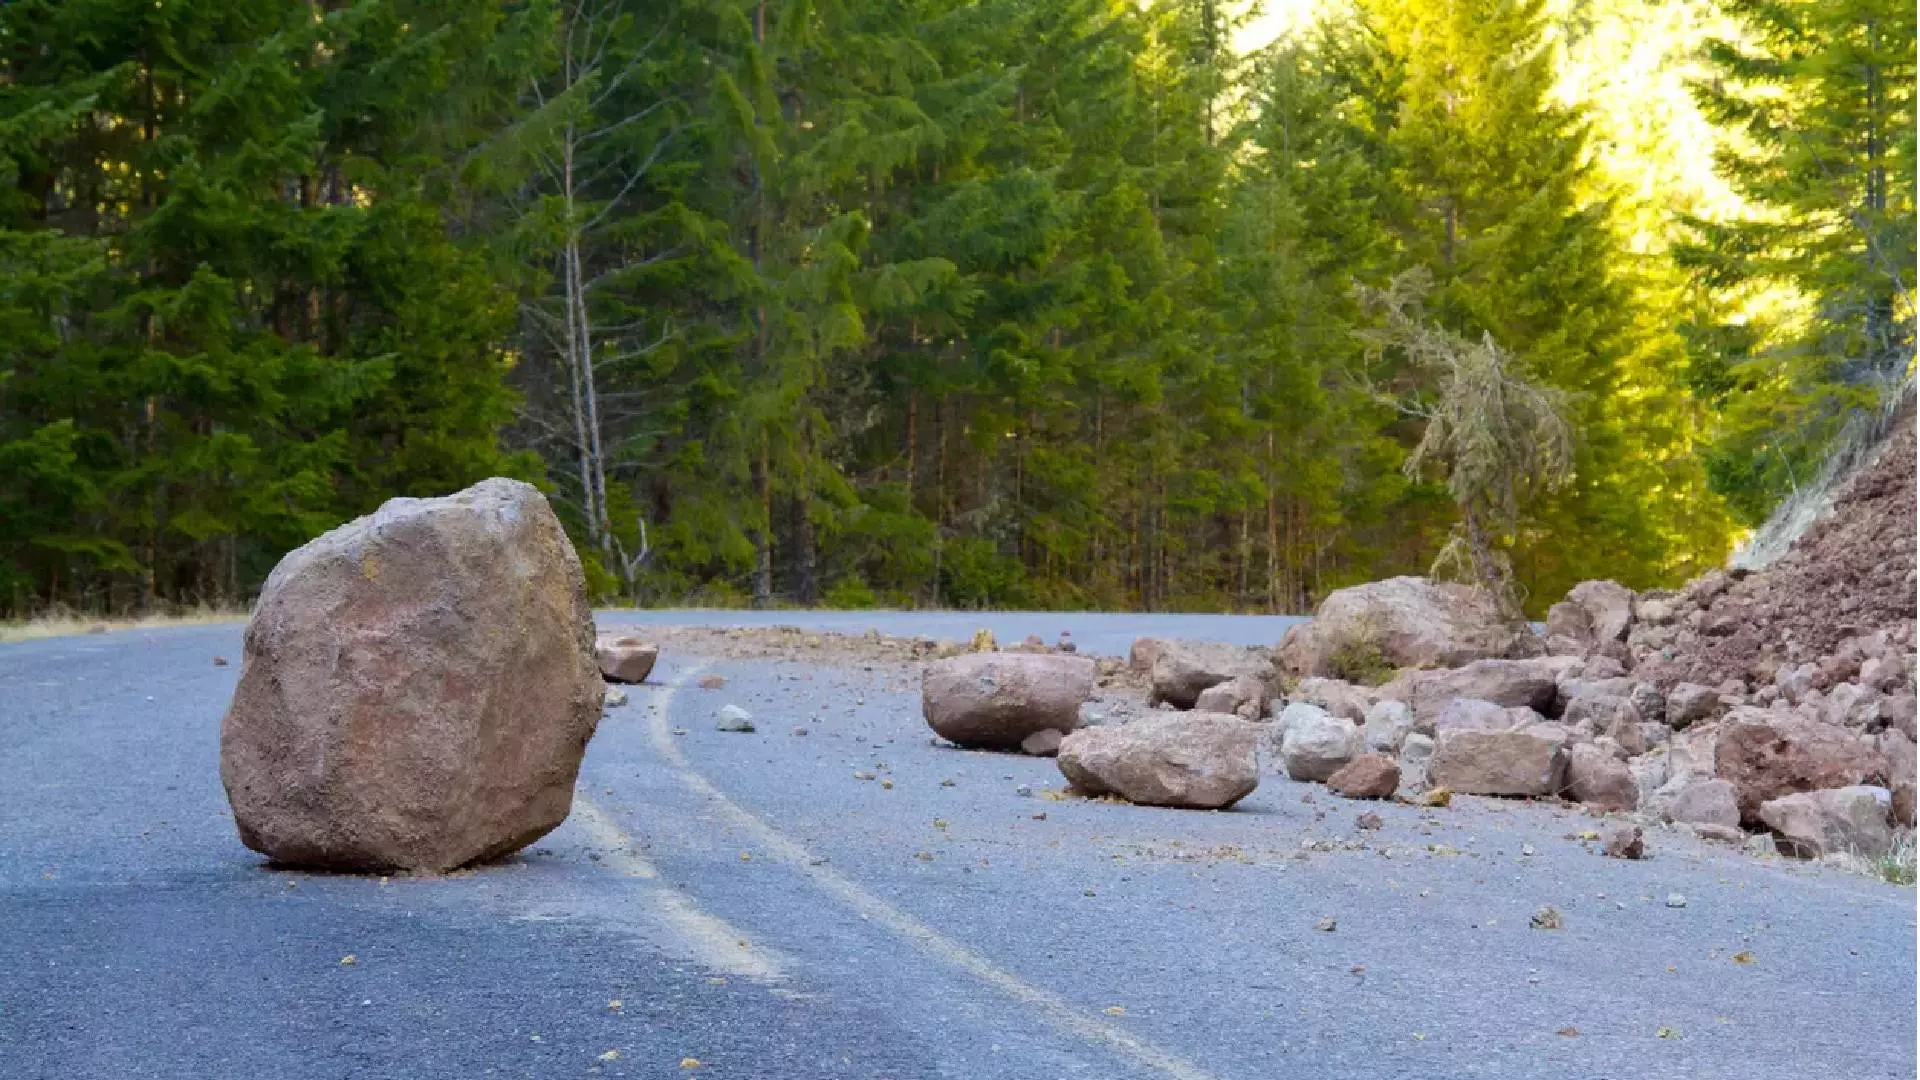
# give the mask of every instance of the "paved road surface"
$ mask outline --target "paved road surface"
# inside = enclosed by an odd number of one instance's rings
[[[1885,1078],[1914,1076],[1914,892],[1827,870],[1765,862],[1661,834],[1647,863],[1607,861],[1570,838],[1588,819],[1544,807],[1463,799],[1444,812],[1380,806],[1384,830],[1356,832],[1355,805],[1273,776],[1233,814],[1197,814],[1046,797],[1060,782],[1050,762],[937,748],[928,741],[911,681],[892,672],[676,657],[605,722],[590,749],[574,819],[532,850],[503,865],[435,880],[372,879],[268,870],[234,838],[216,775],[217,722],[237,676],[238,626],[216,626],[0,646],[0,1078],[386,1078],[568,1077],[1129,1078]],[[717,733],[710,713],[729,700],[755,712],[759,734]],[[1074,619],[1080,637],[1164,627],[1157,618]],[[1564,931],[1529,930],[1528,914],[1545,903],[1565,912]],[[916,633],[917,616],[861,616],[856,625]],[[725,674],[722,690],[698,690],[690,676]]]

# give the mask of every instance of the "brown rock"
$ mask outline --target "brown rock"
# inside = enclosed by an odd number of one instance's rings
[[[1568,755],[1567,772],[1567,793],[1571,798],[1594,808],[1611,811],[1630,811],[1637,806],[1639,798],[1638,786],[1626,765],[1602,749],[1591,744],[1574,745]]]
[[[1357,724],[1364,723],[1367,713],[1379,694],[1378,690],[1337,679],[1314,677],[1300,679],[1288,696],[1289,701],[1303,701],[1317,706],[1333,715],[1346,718]]]
[[[1011,751],[1020,749],[1024,740],[1042,730],[1072,731],[1080,726],[1079,706],[1092,694],[1095,663],[1079,656],[990,652],[978,652],[929,663],[923,675],[923,715],[932,729],[941,737],[963,746]]]
[[[1194,708],[1198,711],[1259,717],[1265,713],[1269,693],[1267,685],[1262,679],[1246,675],[1242,675],[1206,688],[1195,699]]]
[[[601,713],[604,686],[595,665],[593,624],[578,558],[542,495],[529,484],[495,478],[443,499],[392,499],[373,514],[331,531],[286,556],[270,576],[246,631],[243,671],[221,733],[221,773],[243,843],[283,863],[343,870],[438,872],[506,855],[549,832],[567,816],[581,756]]]
[[[1400,780],[1400,770],[1394,758],[1376,754],[1367,754],[1354,759],[1327,779],[1326,784],[1332,790],[1346,797],[1356,799],[1389,799],[1397,792]]]
[[[1128,667],[1135,673],[1145,675],[1150,673],[1164,643],[1162,639],[1143,637],[1134,640],[1130,649]]]
[[[1263,678],[1272,670],[1271,658],[1266,650],[1216,642],[1184,640],[1161,641],[1151,672],[1152,685],[1151,700],[1155,703],[1165,702],[1182,709],[1194,708],[1200,693],[1210,687],[1240,677]]]
[[[1625,641],[1633,621],[1634,593],[1613,581],[1596,580],[1579,583],[1567,595],[1566,599],[1553,605],[1547,614],[1546,627],[1549,637],[1568,639],[1578,644],[1582,653],[1604,643]]]
[[[1845,787],[1885,780],[1889,764],[1849,731],[1795,715],[1746,707],[1732,710],[1721,724],[1715,751],[1716,774],[1734,785],[1743,825],[1753,826],[1762,822],[1758,812],[1763,803],[1799,792]]]
[[[1608,857],[1633,860],[1645,858],[1644,836],[1640,827],[1620,822],[1611,822],[1602,827],[1601,837],[1603,853]]]
[[[1233,716],[1205,713],[1159,713],[1121,726],[1080,729],[1069,734],[1059,747],[1058,765],[1065,778],[1078,789],[1093,794],[1111,793],[1138,804],[1203,809],[1226,809],[1254,790],[1258,784],[1257,727]]]
[[[636,637],[617,635],[600,635],[596,640],[595,657],[603,677],[608,681],[622,683],[642,683],[647,677],[657,662],[658,646]]]
[[[1456,698],[1488,702],[1506,708],[1527,708],[1543,714],[1551,711],[1557,692],[1557,683],[1566,666],[1566,658],[1541,658],[1524,660],[1480,660],[1456,669],[1409,672],[1380,690],[1379,697],[1406,700],[1413,710],[1417,728],[1428,722]]]
[[[1457,666],[1481,659],[1505,656],[1522,647],[1523,635],[1501,618],[1497,608],[1479,589],[1417,577],[1399,577],[1334,591],[1321,603],[1312,622],[1294,627],[1283,640],[1277,654],[1281,665],[1295,674],[1341,676],[1342,656],[1373,654],[1389,668],[1410,667]]]
[[[1023,753],[1033,756],[1055,756],[1065,735],[1062,731],[1052,728],[1046,728],[1029,735],[1022,740],[1020,748]]]
[[[1524,728],[1501,731],[1450,730],[1439,733],[1430,770],[1431,783],[1461,793],[1487,795],[1544,796],[1561,790],[1564,780],[1566,729],[1550,724],[1537,724]]]
[[[1718,778],[1695,781],[1687,784],[1672,796],[1665,815],[1675,822],[1699,825],[1710,825],[1729,828],[1738,826],[1740,819],[1736,788],[1728,781]]]
[[[1891,798],[1886,789],[1874,786],[1853,786],[1797,793],[1768,801],[1760,807],[1759,820],[1776,832],[1782,852],[1809,859],[1832,853],[1848,852],[1873,859],[1885,853],[1893,842],[1888,821]]]

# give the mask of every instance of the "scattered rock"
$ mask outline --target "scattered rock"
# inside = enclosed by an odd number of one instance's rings
[[[225,667],[230,664],[226,657],[215,655],[212,660],[213,666],[220,667]]]
[[[1204,713],[1177,713],[1144,718],[1122,726],[1082,729],[1069,734],[1059,746],[1058,766],[1070,784],[1090,794],[1112,793],[1137,804],[1204,809],[1228,808],[1255,789],[1258,783],[1257,732],[1254,726],[1233,716]]]
[[[708,674],[699,680],[698,685],[701,689],[716,690],[724,687],[727,681],[725,677],[717,674]]]
[[[1337,679],[1310,677],[1300,679],[1288,697],[1288,701],[1301,701],[1318,706],[1330,714],[1345,718],[1356,724],[1362,724],[1379,691]]]
[[[790,730],[790,735],[796,737],[806,737],[809,733],[809,729],[803,725],[796,725]]]
[[[1564,920],[1560,911],[1549,904],[1540,908],[1533,913],[1530,919],[1531,928],[1541,930],[1551,930],[1555,931],[1564,929]]]
[[[1203,689],[1195,699],[1193,707],[1199,711],[1231,714],[1257,718],[1266,712],[1269,695],[1268,686],[1262,679],[1247,675],[1241,675]]]
[[[1894,836],[1888,822],[1891,809],[1891,793],[1880,787],[1864,785],[1804,792],[1769,800],[1760,807],[1759,819],[1776,833],[1782,852],[1808,859],[1836,853],[1849,853],[1875,859],[1887,852]]]
[[[1686,907],[1688,902],[1686,895],[1679,893],[1670,893],[1666,898],[1665,903],[1665,907],[1677,909]]]
[[[1641,827],[1621,822],[1609,822],[1599,830],[1603,853],[1608,857],[1631,860],[1638,860],[1645,857],[1645,844]]]
[[[1314,930],[1322,932],[1334,932],[1337,928],[1337,920],[1331,916],[1326,916],[1318,920],[1314,926]]]
[[[1456,698],[1448,701],[1435,713],[1430,713],[1423,717],[1416,711],[1414,726],[1420,733],[1438,737],[1443,731],[1456,730],[1502,731],[1531,725],[1542,721],[1544,717],[1528,707],[1511,708],[1472,698]]]
[[[715,711],[715,726],[717,731],[735,733],[752,733],[756,731],[751,714],[746,710],[735,704],[725,704]]]
[[[1382,696],[1401,698],[1412,706],[1417,726],[1427,725],[1456,699],[1472,699],[1507,708],[1523,708],[1542,715],[1552,711],[1559,679],[1571,662],[1565,656],[1524,660],[1480,660],[1454,670],[1408,672],[1380,691]]]
[[[1411,576],[1394,578],[1334,591],[1320,604],[1312,621],[1292,627],[1279,645],[1278,658],[1283,667],[1296,674],[1339,676],[1345,672],[1348,658],[1358,653],[1388,668],[1456,666],[1481,659],[1506,656],[1521,646],[1523,635],[1507,624],[1485,594],[1471,587]]]
[[[1539,724],[1505,731],[1449,730],[1439,734],[1429,774],[1433,783],[1459,792],[1484,795],[1541,796],[1560,791],[1563,785],[1567,732],[1557,725]]]
[[[1406,738],[1413,730],[1413,714],[1410,706],[1400,700],[1385,699],[1376,702],[1367,709],[1364,718],[1363,734],[1368,749],[1379,753],[1398,754]]]
[[[440,872],[510,854],[549,832],[568,815],[581,756],[602,712],[604,685],[595,662],[593,622],[579,560],[544,498],[532,485],[496,477],[442,499],[391,499],[376,512],[331,531],[288,554],[270,575],[247,628],[241,677],[221,732],[221,774],[243,843],[283,864],[341,870]]]
[[[1745,707],[1731,711],[1722,723],[1716,744],[1715,772],[1734,785],[1743,825],[1756,826],[1762,822],[1759,813],[1762,803],[1798,792],[1847,787],[1884,780],[1888,771],[1887,761],[1846,730],[1791,714]]]
[[[1355,828],[1368,831],[1377,831],[1383,827],[1383,821],[1379,814],[1372,811],[1364,811],[1355,818]]]
[[[1159,642],[1151,671],[1152,689],[1149,701],[1169,703],[1180,709],[1194,708],[1200,694],[1210,687],[1244,676],[1256,679],[1264,678],[1271,670],[1271,659],[1266,650],[1217,642],[1186,640],[1164,640]]]
[[[601,635],[596,639],[595,657],[602,676],[608,681],[633,684],[644,682],[655,665],[658,655],[658,647],[637,637],[618,635]]]
[[[1394,795],[1400,785],[1400,770],[1393,758],[1374,754],[1365,754],[1354,759],[1327,778],[1327,786],[1338,794],[1355,799],[1388,799]]]
[[[616,687],[607,687],[604,694],[603,703],[606,707],[621,707],[626,705],[629,700],[627,692]]]
[[[1283,730],[1281,738],[1281,755],[1285,772],[1292,780],[1325,781],[1362,752],[1363,742],[1359,729],[1349,720],[1331,715],[1317,706],[1294,701],[1285,707],[1279,720]]]
[[[1429,736],[1417,733],[1409,733],[1402,742],[1399,759],[1403,792],[1416,793],[1427,790],[1429,784],[1431,759],[1435,748],[1434,740]]]
[[[1444,787],[1438,787],[1428,790],[1414,800],[1416,805],[1437,808],[1446,807],[1450,805],[1452,794],[1451,790]]]
[[[1622,642],[1626,639],[1633,620],[1634,592],[1610,580],[1592,580],[1575,585],[1564,600],[1551,606],[1546,619],[1546,628],[1549,639],[1559,639],[1572,643],[1578,652],[1584,653],[1610,642]]]
[[[1094,664],[1085,657],[983,652],[930,662],[923,674],[922,696],[924,717],[936,734],[960,746],[1017,751],[1027,737],[1045,729],[1072,731],[1080,725],[1080,705],[1092,694]]]
[[[1049,757],[1056,755],[1065,734],[1057,728],[1046,728],[1029,735],[1020,744],[1021,752],[1033,756]]]
[[[1666,817],[1675,822],[1699,826],[1706,825],[1724,828],[1735,828],[1741,823],[1736,790],[1729,781],[1715,778],[1689,782],[1673,795],[1666,809]]]
[[[1594,744],[1576,744],[1568,754],[1566,773],[1567,783],[1566,794],[1573,799],[1594,808],[1609,811],[1631,811],[1639,804],[1639,789],[1627,766],[1615,757]]]

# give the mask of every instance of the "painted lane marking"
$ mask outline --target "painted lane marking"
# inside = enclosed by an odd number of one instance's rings
[[[868,921],[883,926],[925,954],[972,977],[1035,1011],[1043,1022],[1069,1036],[1100,1046],[1176,1080],[1215,1080],[1209,1073],[1143,1039],[1085,1013],[1051,991],[1034,985],[1001,968],[981,954],[925,924],[814,857],[805,847],[735,802],[690,765],[676,743],[669,720],[670,704],[678,688],[705,668],[699,664],[683,672],[657,696],[649,716],[649,734],[657,752],[689,788],[710,800],[731,823],[751,834],[765,850]]]

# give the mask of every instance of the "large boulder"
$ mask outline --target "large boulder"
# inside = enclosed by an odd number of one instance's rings
[[[1634,778],[1626,765],[1613,755],[1590,742],[1574,745],[1567,756],[1566,793],[1569,798],[1595,808],[1608,811],[1631,811],[1639,804],[1639,790]]]
[[[1547,636],[1556,648],[1585,652],[1626,640],[1633,622],[1634,594],[1631,590],[1610,580],[1591,580],[1575,585],[1564,600],[1551,606],[1546,619]]]
[[[1482,659],[1506,656],[1521,648],[1530,634],[1507,623],[1482,590],[1408,575],[1334,591],[1319,606],[1312,622],[1292,627],[1279,645],[1278,660],[1289,672],[1305,675],[1345,676],[1356,663],[1390,669],[1405,667],[1454,667]]]
[[[399,498],[290,552],[270,574],[246,631],[242,674],[221,729],[220,770],[242,843],[284,864],[340,870],[438,872],[507,855],[546,834],[567,817],[582,753],[597,725],[605,689],[594,656],[594,627],[579,560],[543,496],[529,484],[495,477],[446,498]]]
[[[1195,699],[1194,708],[1198,711],[1238,715],[1248,719],[1255,719],[1265,715],[1271,691],[1264,679],[1249,675],[1241,675],[1206,688]]]
[[[1165,702],[1182,709],[1193,709],[1201,692],[1213,686],[1242,676],[1260,679],[1268,677],[1272,669],[1271,657],[1266,650],[1217,642],[1177,640],[1161,640],[1151,668],[1151,700],[1156,703]]]
[[[1330,714],[1318,707],[1304,702],[1292,702],[1284,709],[1278,721],[1282,729],[1280,750],[1285,772],[1291,779],[1303,781],[1324,781],[1364,751],[1364,744],[1360,729],[1348,719]]]
[[[979,652],[931,662],[923,673],[923,715],[930,727],[941,737],[961,746],[1018,752],[1027,738],[1043,730],[1072,731],[1081,725],[1080,705],[1092,695],[1096,665],[1092,659],[1073,655]]]
[[[1423,718],[1416,714],[1413,724],[1414,731],[1437,737],[1442,732],[1450,730],[1475,730],[1498,731],[1531,725],[1542,721],[1543,717],[1531,709],[1523,707],[1506,707],[1474,698],[1453,698],[1435,713]]]
[[[1352,799],[1389,799],[1396,793],[1401,781],[1400,769],[1393,757],[1377,754],[1363,754],[1339,769],[1328,778],[1327,786],[1336,793]]]
[[[1743,706],[1730,711],[1721,723],[1715,747],[1715,773],[1735,786],[1742,822],[1751,827],[1762,823],[1758,812],[1763,803],[1796,793],[1882,782],[1888,777],[1889,765],[1881,755],[1863,744],[1851,731],[1793,714]]]
[[[1071,785],[1090,794],[1114,794],[1137,804],[1202,809],[1224,809],[1254,791],[1258,782],[1257,727],[1230,714],[1194,713],[1159,713],[1119,726],[1088,728],[1070,733],[1060,744],[1057,765]]]
[[[1454,699],[1472,699],[1510,708],[1527,708],[1543,714],[1551,713],[1557,696],[1558,681],[1565,668],[1564,657],[1519,660],[1480,660],[1456,669],[1409,672],[1379,690],[1379,697],[1404,699],[1412,708],[1417,725],[1430,726],[1433,718]]]
[[[1740,818],[1736,789],[1729,781],[1715,778],[1688,780],[1670,796],[1665,809],[1665,816],[1677,823],[1710,825],[1730,828],[1739,826]]]
[[[1828,854],[1849,853],[1874,859],[1888,852],[1894,836],[1888,822],[1891,798],[1886,789],[1875,786],[1850,786],[1791,794],[1762,803],[1759,812],[1760,821],[1777,833],[1780,849],[1790,855],[1812,858]]]
[[[1401,778],[1401,792],[1407,794],[1418,794],[1427,790],[1430,784],[1430,771],[1435,745],[1433,737],[1415,732],[1409,732],[1405,737],[1400,748],[1398,762]]]
[[[658,656],[658,646],[637,637],[603,634],[598,636],[595,646],[595,658],[604,680],[620,683],[643,683],[654,667]]]
[[[1407,736],[1415,728],[1411,708],[1405,703],[1397,700],[1385,699],[1376,702],[1367,709],[1364,719],[1363,732],[1367,747],[1371,751],[1388,754],[1397,754]]]
[[[1468,729],[1443,730],[1436,739],[1436,747],[1429,771],[1431,783],[1456,792],[1485,795],[1542,796],[1560,791],[1563,785],[1567,733],[1561,726],[1542,723],[1521,728],[1495,731]]]
[[[1318,706],[1331,714],[1344,717],[1355,723],[1363,723],[1370,707],[1375,701],[1378,693],[1375,689],[1336,679],[1316,677],[1301,678],[1288,695],[1288,701],[1302,701]]]

